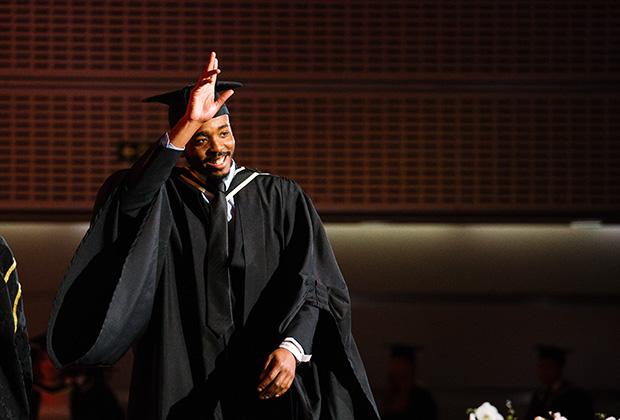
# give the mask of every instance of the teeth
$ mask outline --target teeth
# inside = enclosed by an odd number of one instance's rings
[[[220,155],[222,156],[217,156],[209,160],[209,162],[218,165],[222,165],[225,160],[227,156],[225,155]]]

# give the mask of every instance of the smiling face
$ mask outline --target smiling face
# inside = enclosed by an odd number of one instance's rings
[[[203,123],[186,147],[185,154],[188,162],[193,169],[203,175],[207,180],[226,176],[229,172],[231,168],[233,155],[235,147],[235,141],[230,124],[229,115],[222,115],[211,119]]]

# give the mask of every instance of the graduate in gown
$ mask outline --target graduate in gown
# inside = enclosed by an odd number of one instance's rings
[[[76,252],[55,301],[48,329],[48,351],[57,365],[110,365],[133,346],[134,362],[128,414],[131,419],[378,419],[377,410],[351,330],[350,298],[320,220],[309,198],[294,181],[242,167],[233,162],[235,143],[226,102],[239,84],[217,81],[218,63],[213,52],[209,63],[194,85],[150,99],[169,104],[170,130],[130,169],[112,175],[100,189],[90,229]],[[188,165],[176,166],[184,153]]]
[[[436,403],[431,393],[424,387],[418,384],[416,380],[417,366],[417,354],[420,348],[414,346],[399,344],[393,344],[390,350],[390,357],[388,361],[388,388],[383,413],[383,420],[438,420],[438,411]]]
[[[10,419],[21,420],[29,418],[29,402],[32,385],[32,371],[22,296],[22,292],[17,273],[17,263],[10,248],[4,238],[0,236],[0,275],[2,279],[0,283],[0,419]]]
[[[542,386],[534,392],[525,418],[532,419],[537,416],[549,417],[549,413],[559,413],[568,419],[577,419],[590,420],[594,418],[593,402],[591,397],[585,390],[572,384],[565,379],[563,373],[568,350],[557,346],[539,345],[537,349],[539,358],[537,367],[539,379]]]

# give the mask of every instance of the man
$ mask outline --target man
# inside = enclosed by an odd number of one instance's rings
[[[542,385],[534,394],[530,403],[526,417],[529,419],[537,416],[546,417],[551,413],[559,412],[564,417],[568,419],[594,419],[594,413],[592,400],[588,393],[565,380],[563,373],[568,350],[557,346],[539,345],[537,350],[539,358],[537,368],[539,379]]]
[[[66,393],[68,385],[65,381],[65,376],[63,372],[55,367],[47,352],[46,342],[46,338],[45,334],[40,334],[30,339],[30,353],[32,365],[33,381],[31,396],[30,420],[37,420],[44,417],[40,413],[45,412],[48,407],[55,406],[66,405]]]
[[[88,368],[76,367],[65,372],[67,384],[71,387],[70,400],[70,406],[71,420],[124,420],[125,416],[119,402],[107,381],[105,376],[106,372],[103,368],[95,367]]]
[[[10,248],[4,238],[0,235],[0,275],[2,279],[0,283],[0,403],[0,419],[29,419],[29,402],[32,383],[32,371],[30,359],[30,349],[28,341],[22,297],[22,291],[17,274],[17,263]]]
[[[57,296],[49,326],[48,345],[52,357],[59,366],[74,364],[112,364],[133,344],[134,366],[129,405],[129,418],[160,419],[377,419],[378,414],[351,331],[348,292],[315,209],[296,182],[237,166],[233,159],[235,144],[226,103],[236,83],[217,82],[218,62],[214,52],[195,85],[151,99],[169,104],[170,129],[131,169],[109,177],[100,191],[91,227],[77,251]],[[182,152],[188,161],[186,167],[174,168]]]
[[[385,402],[383,415],[384,420],[434,420],[438,418],[436,404],[430,392],[416,383],[416,358],[419,348],[412,346],[400,344],[391,345],[390,356],[388,366],[388,390]]]

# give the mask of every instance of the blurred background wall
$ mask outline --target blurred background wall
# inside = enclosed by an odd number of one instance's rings
[[[620,5],[612,1],[470,1],[314,1],[310,2],[188,1],[9,1],[0,3],[0,127],[0,232],[12,243],[18,258],[31,334],[43,332],[55,290],[86,225],[96,190],[110,172],[125,167],[167,128],[164,106],[140,103],[142,98],[192,82],[212,51],[217,51],[224,79],[245,82],[230,101],[239,163],[298,180],[318,206],[353,294],[355,332],[378,399],[383,397],[388,344],[396,341],[421,345],[420,377],[437,397],[443,419],[464,418],[464,410],[488,399],[499,405],[508,397],[522,406],[536,383],[534,344],[545,342],[571,347],[567,375],[596,393],[598,409],[620,414],[620,362],[617,357],[620,292],[619,277],[620,143],[619,139]],[[122,396],[126,391],[127,369],[120,368],[117,387]]]
[[[620,274],[620,227],[574,226],[558,224],[424,224],[402,223],[327,223],[327,231],[352,294],[353,310],[353,330],[378,401],[385,397],[387,360],[391,343],[407,343],[424,347],[418,357],[420,381],[429,388],[437,400],[442,419],[465,418],[465,410],[488,400],[501,407],[510,398],[522,414],[537,383],[535,344],[553,343],[570,349],[566,371],[568,378],[592,392],[598,410],[613,413],[620,411],[620,360],[618,353],[620,315],[618,289]],[[0,231],[11,243],[17,257],[31,336],[44,331],[55,292],[74,250],[87,228],[86,222],[0,222]],[[131,360],[127,356],[117,367],[114,378],[116,390],[121,398],[127,397]]]

